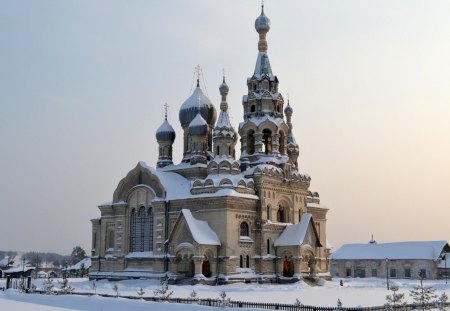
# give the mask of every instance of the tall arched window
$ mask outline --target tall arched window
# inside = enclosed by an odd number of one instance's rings
[[[270,239],[267,239],[267,246],[266,244],[267,250],[267,254],[270,254],[270,246],[271,242],[270,244]]]
[[[249,154],[253,154],[255,151],[255,139],[254,134],[256,133],[252,130],[249,130],[247,133],[247,153]]]
[[[248,237],[249,235],[249,227],[247,223],[248,222],[242,222],[240,225],[240,236],[244,236]]]
[[[263,132],[263,137],[264,153],[267,154],[271,154],[272,152],[272,132],[268,129],[264,129]]]
[[[151,207],[146,211],[144,206],[141,206],[137,212],[134,208],[131,213],[130,236],[131,240],[130,247],[130,252],[140,252],[153,251],[153,215]]]
[[[286,221],[285,216],[285,211],[284,207],[280,206],[279,207],[279,208],[277,212],[277,221],[280,222],[284,222]]]
[[[279,151],[282,155],[286,154],[285,145],[285,135],[283,131],[280,131],[279,134]]]
[[[267,204],[266,211],[266,216],[267,220],[271,220],[270,213],[271,215],[271,208],[270,203],[268,206]]]
[[[240,268],[243,268],[244,267],[243,260],[243,255],[240,255]]]
[[[249,268],[250,264],[250,260],[249,255],[246,255],[246,268]]]

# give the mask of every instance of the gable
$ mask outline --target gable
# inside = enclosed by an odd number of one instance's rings
[[[154,174],[148,166],[141,162],[139,162],[136,167],[127,174],[127,176],[120,181],[113,195],[113,203],[124,201],[125,202],[128,194],[131,189],[138,185],[144,185],[150,188],[154,192],[156,196],[160,197],[164,197],[165,192],[163,187],[158,177]]]

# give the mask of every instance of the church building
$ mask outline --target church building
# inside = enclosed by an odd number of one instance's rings
[[[179,110],[179,119],[182,129],[178,136],[183,140],[183,155],[181,163],[173,164],[172,149],[177,134],[166,118],[156,132],[156,139],[159,146],[159,156],[155,169],[141,161],[119,182],[110,202],[99,205],[100,217],[92,220],[92,260],[90,279],[154,278],[167,277],[173,282],[202,282],[212,284],[240,281],[255,282],[293,282],[305,277],[315,278],[328,270],[329,247],[327,246],[326,223],[327,208],[321,204],[318,193],[310,190],[310,177],[299,170],[299,147],[294,137],[292,120],[293,108],[278,91],[279,80],[273,72],[269,61],[267,35],[271,25],[263,7],[254,24],[259,37],[256,65],[253,73],[247,79],[248,92],[242,99],[242,122],[235,128],[230,122],[227,99],[229,89],[224,77],[219,89],[221,98],[218,115],[216,106],[204,93],[198,80],[192,95],[184,101]],[[235,157],[238,139],[240,143],[240,158]]]

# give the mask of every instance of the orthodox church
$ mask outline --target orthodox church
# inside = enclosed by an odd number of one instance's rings
[[[264,282],[290,282],[306,277],[314,277],[328,271],[329,250],[326,234],[326,216],[328,209],[320,203],[319,194],[309,189],[311,178],[299,171],[299,147],[294,137],[292,120],[293,108],[278,91],[279,80],[272,71],[267,52],[268,48],[266,36],[270,29],[270,21],[263,9],[254,24],[259,37],[255,70],[247,80],[248,92],[242,99],[243,118],[236,130],[230,122],[227,99],[229,88],[224,78],[219,88],[221,99],[218,117],[215,105],[204,93],[198,79],[196,88],[180,107],[179,120],[182,128],[183,156],[181,163],[173,164],[172,149],[177,134],[166,118],[156,132],[159,154],[155,169],[141,161],[120,181],[114,192],[112,201],[98,206],[101,216],[92,220],[92,262],[90,277],[94,279],[152,278],[167,277],[174,282],[201,282],[217,284],[242,280]],[[240,158],[236,160],[235,151],[238,138],[240,142]]]

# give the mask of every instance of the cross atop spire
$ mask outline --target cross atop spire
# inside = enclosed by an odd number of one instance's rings
[[[169,105],[166,103],[163,105],[165,109],[165,120],[167,120],[168,110]]]
[[[195,73],[197,76],[197,87],[199,87],[200,79],[201,72],[201,68],[199,64],[195,67]]]

